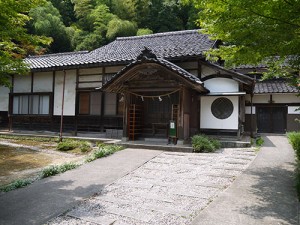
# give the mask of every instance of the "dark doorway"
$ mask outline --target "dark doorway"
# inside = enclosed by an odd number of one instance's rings
[[[261,133],[285,133],[286,131],[286,125],[287,107],[283,106],[261,106],[257,107],[257,122],[258,132]]]

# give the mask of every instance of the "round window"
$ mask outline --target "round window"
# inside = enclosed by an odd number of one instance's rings
[[[231,116],[232,113],[234,108],[232,102],[227,98],[221,97],[216,99],[215,99],[212,104],[211,107],[212,114],[217,118],[220,119],[225,119]]]

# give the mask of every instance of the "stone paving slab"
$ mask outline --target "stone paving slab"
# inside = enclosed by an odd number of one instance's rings
[[[256,156],[254,151],[250,149],[225,149],[216,153],[209,153],[199,154],[191,153],[165,152],[161,154],[112,184],[104,188],[98,195],[90,199],[67,214],[48,222],[49,225],[63,224],[67,219],[69,224],[77,224],[78,220],[93,222],[90,215],[94,215],[94,222],[99,223],[99,221],[105,224],[114,220],[116,225],[124,223],[130,225],[155,225],[159,224],[174,225],[189,225],[195,217],[223,191],[245,170]],[[72,217],[77,219],[76,223],[70,222]]]

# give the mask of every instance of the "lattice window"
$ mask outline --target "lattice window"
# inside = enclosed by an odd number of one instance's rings
[[[226,119],[232,115],[234,107],[232,103],[228,98],[221,97],[216,99],[215,99],[212,104],[211,107],[212,114],[217,118],[220,119]]]

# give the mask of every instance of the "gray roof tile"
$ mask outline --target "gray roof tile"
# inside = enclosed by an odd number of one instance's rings
[[[256,83],[254,91],[254,94],[275,93],[299,93],[299,90],[295,87],[291,85],[286,81],[282,80],[268,80],[266,81],[261,81]]]
[[[142,36],[117,38],[114,42],[102,47],[95,50],[90,53],[93,62],[106,61],[131,61],[135,60],[142,50],[146,47],[152,50],[154,54],[161,58],[170,59],[187,56],[201,56],[205,50],[207,50],[213,47],[215,43],[215,41],[210,40],[207,35],[200,34],[198,30],[187,30],[185,31],[181,31],[162,33],[155,34]]]
[[[90,64],[113,63],[126,63],[134,61],[143,49],[146,47],[150,49],[159,57],[171,60],[179,57],[198,56],[202,56],[203,52],[214,46],[215,42],[209,39],[207,35],[200,34],[198,30],[188,30],[184,31],[180,31],[161,33],[149,35],[130,37],[124,37],[118,38],[114,41],[104,46],[90,52],[84,51],[80,52],[76,52],[53,54],[49,54],[41,56],[26,57],[25,62],[29,64],[31,69],[46,69],[53,69],[58,67],[77,66]]]

